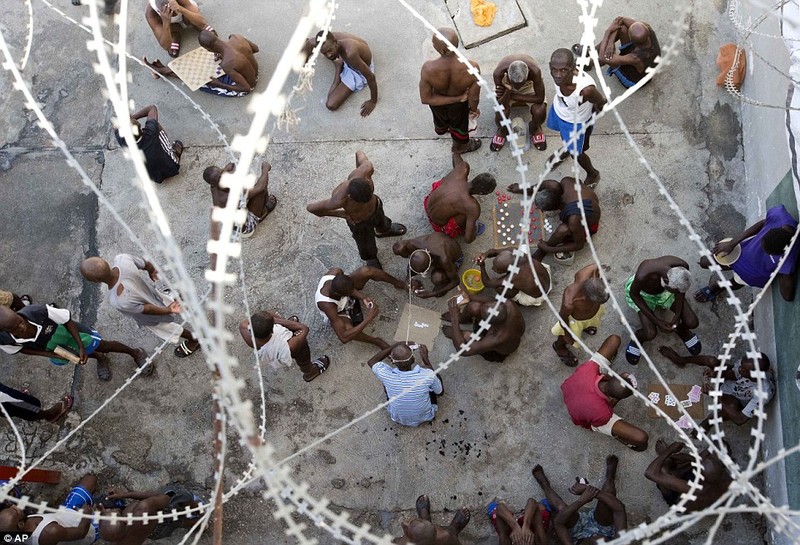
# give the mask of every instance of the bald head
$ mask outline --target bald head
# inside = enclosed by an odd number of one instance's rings
[[[5,532],[13,532],[19,530],[19,522],[23,521],[24,515],[22,511],[13,507],[9,507],[0,511],[0,531]]]
[[[564,63],[568,66],[575,66],[575,58],[571,50],[564,48],[559,48],[552,53],[550,62],[551,64],[560,63]]]
[[[396,362],[403,362],[410,359],[412,356],[412,350],[405,344],[399,344],[393,348],[390,354],[391,358]]]
[[[426,274],[431,266],[431,257],[429,253],[425,251],[415,250],[410,257],[409,264],[413,273],[420,274]]]
[[[503,250],[494,258],[493,262],[492,267],[495,272],[499,274],[505,274],[508,270],[513,261],[513,253],[509,250]]]
[[[437,29],[454,47],[458,47],[459,43],[459,39],[455,30],[449,27],[444,27]],[[444,55],[449,52],[447,44],[438,37],[439,36],[434,35],[432,40],[435,49],[440,55]]]
[[[87,281],[95,283],[107,280],[111,274],[111,269],[108,263],[100,257],[91,257],[84,260],[80,266],[80,271],[82,275]]]
[[[14,328],[19,322],[19,318],[17,314],[12,310],[8,307],[0,306],[0,330],[8,331]]]
[[[636,22],[629,27],[629,35],[632,41],[637,44],[640,45],[648,41],[649,35],[649,31],[647,27],[644,23],[640,22]]]

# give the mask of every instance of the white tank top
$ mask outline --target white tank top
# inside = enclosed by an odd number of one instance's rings
[[[322,277],[318,285],[318,288],[315,295],[315,304],[318,311],[327,324],[330,321],[323,311],[319,308],[318,303],[322,302],[333,303],[337,306],[337,313],[340,313],[345,310],[349,297],[344,297],[338,300],[326,296],[321,293],[322,288],[325,283],[334,278],[334,275],[327,275]]]
[[[591,76],[585,74],[576,77],[575,81],[576,87],[573,93],[568,96],[563,95],[559,86],[556,86],[556,93],[553,105],[556,114],[564,121],[570,123],[576,122],[581,123],[588,121],[592,114],[593,104],[588,101],[584,101],[581,95],[582,90],[589,86],[596,85]]]
[[[41,518],[41,522],[37,526],[26,543],[29,545],[39,545],[39,538],[41,534],[48,525],[54,522],[66,528],[74,528],[80,525],[81,521],[80,513],[70,510],[62,510],[52,514],[35,515]],[[96,540],[96,534],[94,526],[90,524],[88,532],[82,539],[68,542],[71,544],[80,545],[92,545]]]

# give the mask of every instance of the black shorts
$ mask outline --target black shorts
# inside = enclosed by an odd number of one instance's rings
[[[34,397],[0,383],[0,394],[2,394],[2,404],[10,416],[29,421],[33,421],[37,419],[41,408],[41,401]]]
[[[461,102],[442,106],[430,106],[433,117],[434,127],[437,134],[442,135],[449,132],[453,140],[466,143],[469,139],[468,131],[469,127],[469,102]]]

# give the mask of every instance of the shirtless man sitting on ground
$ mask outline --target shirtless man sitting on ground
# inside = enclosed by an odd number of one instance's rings
[[[528,246],[524,245],[525,254],[521,256],[518,264],[519,270],[511,280],[513,288],[506,292],[506,296],[523,306],[541,306],[552,287],[550,266],[532,258],[533,271],[528,261]],[[481,278],[485,287],[493,288],[500,294],[503,289],[503,282],[509,275],[509,268],[514,262],[514,252],[512,248],[501,248],[499,249],[491,249],[484,253],[479,254],[475,259],[475,263],[479,265],[481,272]],[[486,258],[493,258],[492,270],[501,276],[494,278],[490,277],[486,269]],[[533,270],[541,283],[544,294],[537,284]]]
[[[564,322],[568,324],[570,330],[564,330],[561,322],[557,322],[552,329],[552,333],[558,337],[553,344],[553,348],[563,364],[573,368],[578,365],[578,361],[567,345],[577,346],[577,342],[573,342],[573,338],[580,338],[584,331],[590,335],[595,335],[605,312],[604,303],[609,299],[609,294],[599,274],[597,265],[593,263],[579,270],[575,275],[575,281],[564,290],[559,315]]]
[[[656,443],[656,451],[658,455],[648,467],[645,473],[646,478],[656,483],[667,505],[672,506],[678,503],[683,495],[690,491],[689,481],[695,480],[695,470],[692,464],[694,456],[688,453],[680,452],[685,445],[680,442],[674,442],[668,446],[664,438],[659,438]],[[687,513],[701,510],[713,504],[726,492],[732,480],[724,464],[712,453],[707,448],[700,452],[702,468],[702,476],[700,488],[694,491],[695,498],[684,503]]]
[[[479,116],[478,107],[480,96],[480,88],[475,77],[469,73],[468,67],[459,60],[455,53],[449,50],[445,42],[434,35],[432,39],[433,47],[441,57],[424,63],[421,70],[419,91],[422,104],[428,105],[432,112],[435,131],[439,136],[449,132],[452,140],[452,153],[468,153],[480,148],[481,140],[477,138],[469,138],[469,115]],[[441,28],[437,30],[456,48],[459,43],[458,35],[453,28]],[[479,71],[481,70],[475,61],[469,60],[473,67]]]
[[[145,18],[160,46],[174,58],[179,56],[182,29],[187,27],[187,23],[198,31],[207,30],[213,32],[213,28],[207,24],[196,3],[191,0],[149,0],[145,9]],[[109,4],[113,7],[116,1],[106,0],[107,14]],[[78,5],[73,1],[73,5]]]
[[[567,259],[569,255],[582,249],[586,242],[586,236],[583,224],[579,200],[582,200],[584,210],[589,227],[589,232],[592,236],[598,232],[601,213],[599,198],[594,190],[585,185],[581,185],[579,198],[575,177],[565,177],[559,182],[552,180],[543,181],[534,198],[535,204],[542,211],[559,211],[559,218],[561,222],[547,241],[539,241],[537,250],[534,254],[534,259],[542,260],[546,254],[554,253],[557,259]],[[522,193],[517,182],[507,188],[514,193]]]
[[[388,283],[399,289],[407,289],[406,283],[377,268],[366,266],[362,266],[348,276],[339,268],[330,268],[320,281],[315,296],[315,303],[318,311],[324,320],[331,325],[340,341],[345,344],[354,340],[372,344],[382,349],[389,347],[388,343],[380,338],[367,335],[363,330],[378,316],[379,308],[374,300],[365,296],[361,291],[369,280]],[[366,308],[366,315],[363,314],[362,305]]]
[[[268,189],[269,173],[272,168],[270,162],[264,161],[261,166],[261,173],[254,186],[248,190],[246,207],[248,211],[247,218],[241,232],[241,238],[249,238],[254,234],[256,226],[266,218],[277,207],[277,199],[274,194],[270,194]],[[236,167],[235,163],[228,163],[223,169],[216,166],[208,166],[203,173],[203,178],[210,185],[213,207],[222,208],[226,207],[230,189],[219,186],[223,173],[233,173]],[[212,239],[218,240],[220,224],[212,220]]]
[[[486,361],[495,362],[502,362],[518,348],[525,331],[525,321],[519,309],[515,303],[509,300],[499,306],[497,310],[497,315],[492,318],[490,312],[494,305],[494,299],[473,295],[470,301],[461,311],[457,305],[456,298],[451,298],[448,302],[449,312],[445,317],[450,321],[452,325],[443,325],[443,332],[446,337],[450,338],[457,351],[468,341],[464,331],[460,330],[460,322],[471,323],[473,327],[473,332],[479,330],[479,321],[484,320],[489,320],[491,326],[480,339],[472,344],[470,349],[463,353],[464,356],[470,356],[481,355]]]
[[[433,233],[429,235],[409,240],[403,240],[396,242],[393,246],[393,252],[400,257],[409,258],[409,271],[411,275],[418,275],[424,278],[430,277],[434,289],[428,290],[416,286],[413,293],[420,298],[440,297],[459,285],[458,269],[463,259],[463,253],[458,242],[441,233]]]
[[[258,64],[254,56],[259,50],[258,46],[243,36],[236,34],[230,35],[227,41],[220,38],[213,31],[203,30],[199,35],[198,40],[201,46],[207,50],[214,53],[224,74],[218,78],[213,79],[198,89],[202,91],[224,97],[242,97],[251,93],[255,87],[258,77]],[[170,77],[178,77],[175,73],[157,59],[150,63],[145,56],[142,61],[161,76]]]
[[[336,110],[354,93],[361,91],[364,87],[368,86],[370,91],[370,99],[362,103],[360,111],[362,117],[368,116],[375,108],[378,98],[378,89],[374,71],[373,55],[366,41],[352,34],[341,32],[329,32],[320,50],[321,54],[333,62],[335,67],[334,79],[327,96],[326,108],[332,111]],[[315,38],[307,40],[303,50],[306,55],[310,56],[314,48],[322,37],[323,31],[319,31]]]
[[[546,150],[547,145],[545,136],[542,131],[542,126],[545,122],[547,111],[547,104],[545,100],[545,89],[541,71],[532,57],[525,54],[513,54],[502,58],[493,72],[493,77],[497,99],[503,108],[506,119],[511,117],[511,108],[517,106],[529,107],[531,118],[529,125],[529,132],[531,143],[536,149],[541,151]],[[508,134],[508,130],[500,124],[502,119],[499,112],[494,115],[497,129],[490,146],[491,151],[499,151],[505,144]]]
[[[470,165],[464,161],[460,154],[454,153],[452,157],[453,161],[453,169],[442,179],[432,184],[431,192],[424,198],[423,205],[425,212],[434,231],[444,233],[452,238],[462,235],[467,243],[473,242],[477,236],[483,233],[486,228],[485,224],[478,221],[481,211],[480,205],[473,195],[487,195],[496,189],[496,180],[490,173],[483,173],[476,176],[467,184],[467,180],[470,170]]]
[[[433,524],[431,520],[429,498],[425,495],[420,495],[416,501],[416,509],[418,518],[403,521],[401,525],[403,532],[403,536],[394,539],[392,543],[399,545],[461,545],[458,535],[469,522],[471,514],[467,508],[463,507],[457,510],[449,526],[445,527]]]

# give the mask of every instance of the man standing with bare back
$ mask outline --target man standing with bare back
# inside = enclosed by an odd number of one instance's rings
[[[432,41],[435,49],[439,54],[439,58],[425,62],[422,67],[419,87],[421,102],[431,108],[435,131],[439,136],[449,132],[453,142],[452,149],[453,153],[465,153],[477,150],[481,144],[480,139],[468,137],[469,115],[479,115],[478,105],[480,96],[480,89],[474,76],[469,73],[468,67],[459,60],[455,53],[448,48],[445,42],[434,36]],[[452,44],[457,47],[459,43],[456,31],[445,27],[437,30]],[[479,71],[478,63],[470,61],[473,67]]]

